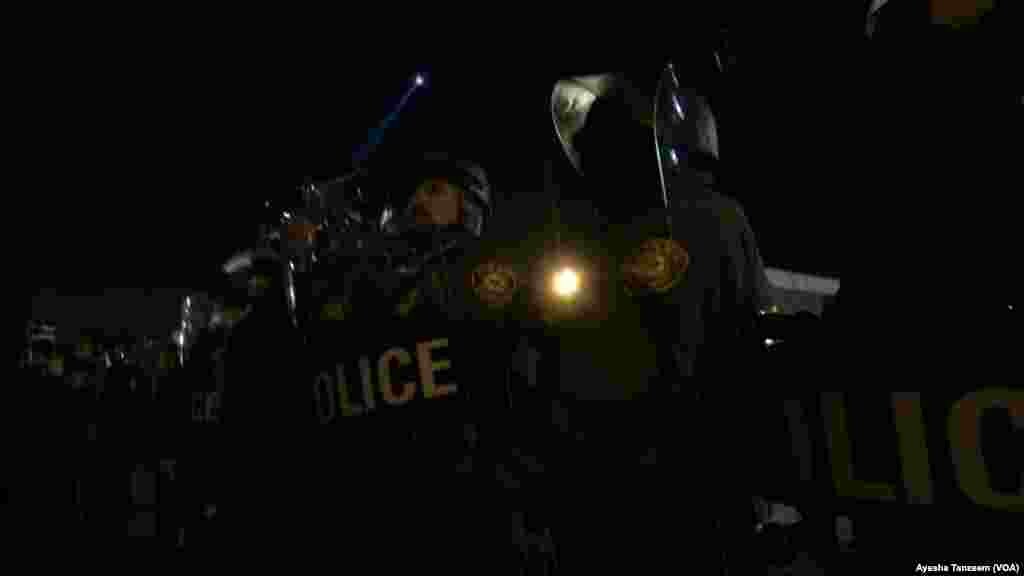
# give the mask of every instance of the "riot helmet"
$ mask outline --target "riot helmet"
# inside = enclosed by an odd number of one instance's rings
[[[716,77],[722,70],[722,58],[716,50],[689,52],[685,56],[660,60],[657,64],[625,67],[624,71],[563,77],[556,81],[550,98],[550,113],[557,140],[572,169],[587,182],[629,191],[629,203],[649,203],[667,207],[674,202],[685,199],[690,190],[708,187],[718,165],[719,151],[717,122],[711,107]],[[611,194],[593,192],[598,203],[622,201]]]
[[[384,211],[381,222],[383,230],[391,234],[403,234],[424,229],[423,222],[417,223],[415,201],[415,194],[431,182],[454,186],[461,194],[457,227],[475,237],[481,236],[493,212],[493,195],[486,172],[476,163],[455,157],[447,153],[434,152],[426,154],[412,162],[410,167],[404,171],[394,184],[395,191],[391,196],[390,206]]]
[[[234,254],[222,267],[223,276],[220,283],[225,309],[235,308],[245,310],[258,308],[270,314],[286,313],[290,315],[294,312],[295,306],[294,264],[290,261],[286,263],[277,252],[269,249],[254,249]]]

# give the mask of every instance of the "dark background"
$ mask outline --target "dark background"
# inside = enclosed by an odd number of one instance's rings
[[[55,287],[66,293],[102,293],[105,287],[191,287],[233,250],[246,247],[255,231],[250,215],[264,198],[286,193],[305,179],[335,177],[348,171],[353,150],[372,138],[372,130],[395,106],[415,73],[426,72],[429,82],[385,133],[376,158],[423,147],[467,148],[489,168],[503,201],[501,218],[526,225],[544,212],[542,160],[551,143],[546,103],[554,76],[604,71],[606,62],[629,62],[642,46],[554,51],[571,55],[546,59],[547,50],[512,50],[504,38],[475,44],[460,56],[410,62],[426,33],[403,45],[367,38],[334,46],[331,34],[288,37],[213,30],[184,34],[152,28],[88,36],[85,41],[67,41],[27,68],[19,138],[30,177],[13,196],[23,201],[14,214],[17,262],[28,292]],[[943,218],[961,217],[951,228],[960,240],[1012,227],[1011,212],[991,205],[1006,202],[1019,178],[1012,136],[1020,123],[1019,90],[1010,89],[1005,24],[987,22],[984,29],[955,33],[936,30],[911,9],[901,32],[868,47],[863,35],[863,5],[847,7],[753,7],[729,16],[733,68],[721,114],[723,154],[733,174],[728,191],[744,203],[768,266],[840,277],[852,271],[851,244],[878,247],[879,232],[926,226],[933,235]],[[643,36],[654,51],[671,52],[674,29],[667,27]],[[960,208],[948,205],[948,197],[961,198]]]
[[[24,42],[14,56],[27,73],[6,88],[18,97],[7,103],[16,153],[10,170],[28,174],[6,189],[13,261],[8,277],[26,311],[59,320],[60,324],[146,335],[174,326],[175,300],[185,288],[200,285],[231,250],[247,247],[255,231],[250,215],[264,198],[288,191],[307,177],[324,178],[346,173],[352,153],[395,105],[415,72],[427,72],[430,82],[385,137],[380,154],[465,142],[489,169],[502,195],[505,224],[527,226],[543,216],[541,158],[551,148],[545,104],[555,75],[604,71],[649,47],[612,40],[600,56],[565,38],[553,45],[569,55],[545,64],[536,38],[492,38],[470,43],[461,58],[388,59],[386,53],[415,54],[444,35],[426,28],[402,44],[391,41],[404,34],[369,23],[341,23],[336,33],[283,35],[241,21],[199,32],[194,25],[175,29],[156,17],[132,30],[71,20]],[[976,315],[982,304],[1001,303],[1019,276],[1017,197],[1020,192],[1021,89],[1015,51],[1005,45],[1012,25],[993,21],[974,31],[939,31],[912,8],[897,16],[906,26],[868,46],[863,37],[861,6],[840,9],[821,1],[817,8],[756,5],[736,14],[731,95],[721,113],[723,152],[733,175],[729,191],[743,201],[768,265],[843,278],[843,286],[884,285],[898,305],[918,302],[929,291],[944,305],[930,309],[935,316]],[[883,507],[848,503],[862,533],[905,539],[908,526]],[[957,501],[948,454],[934,454],[938,466],[936,519]],[[656,53],[671,32],[644,34]],[[342,42],[354,26],[370,29],[368,38]],[[894,470],[879,475],[895,481]]]

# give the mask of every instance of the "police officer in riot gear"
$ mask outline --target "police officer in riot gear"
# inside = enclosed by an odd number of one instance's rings
[[[500,429],[508,418],[504,372],[510,361],[514,331],[500,331],[504,319],[518,309],[520,274],[505,260],[486,233],[495,201],[486,175],[480,166],[446,154],[429,154],[397,168],[398,177],[390,180],[394,192],[380,222],[391,268],[376,273],[369,291],[354,285],[352,312],[338,322],[322,322],[314,332],[309,365],[322,369],[318,382],[335,378],[330,388],[337,389],[338,340],[388,341],[384,358],[399,358],[405,349],[420,373],[403,372],[409,395],[400,399],[366,388],[366,383],[395,382],[398,366],[373,376],[356,370],[344,383],[351,391],[341,409],[325,405],[327,401],[339,402],[338,395],[318,391],[318,417],[325,425],[313,430],[309,444],[326,448],[342,441],[348,446],[350,472],[338,482],[349,489],[371,494],[381,519],[361,508],[347,506],[347,523],[392,529],[395,522],[418,534],[416,542],[401,540],[420,565],[452,567],[467,565],[487,572],[517,570],[519,526],[513,505],[498,494],[497,462],[505,456],[506,439]],[[418,485],[417,494],[433,494],[428,498],[412,495],[399,503],[388,497],[391,479]],[[430,390],[439,382],[455,380],[458,404],[439,404]],[[423,371],[430,354],[422,337],[429,336],[445,366],[436,376]],[[310,493],[309,509],[334,510],[329,495]],[[338,471],[315,461],[307,477],[334,478]],[[389,363],[368,357],[369,373]],[[376,548],[375,544],[360,541],[360,549]],[[430,534],[448,534],[443,543]],[[325,531],[309,538],[333,537]],[[341,353],[358,351],[362,342]],[[358,419],[343,416],[355,412]]]
[[[413,169],[416,175],[412,194],[404,208],[405,224],[406,228],[433,228],[443,230],[454,226],[461,227],[475,238],[483,234],[485,221],[490,217],[492,200],[490,187],[485,171],[475,163],[450,157],[446,152],[425,154]],[[384,224],[385,229],[398,233],[403,226],[389,217]]]
[[[766,283],[754,235],[740,205],[718,187],[719,148],[716,115],[710,104],[719,60],[709,51],[696,51],[627,71],[560,78],[553,88],[550,111],[557,141],[567,161],[548,168],[548,190],[558,200],[554,228],[556,252],[536,265],[533,303],[550,328],[540,351],[540,380],[552,394],[560,450],[554,457],[555,498],[565,515],[554,520],[564,568],[574,572],[589,562],[608,562],[610,554],[627,563],[659,566],[685,546],[687,560],[704,568],[723,565],[727,539],[717,527],[725,516],[737,516],[749,527],[751,494],[722,488],[739,478],[722,467],[735,457],[726,441],[736,406],[723,403],[731,385],[740,384],[758,349],[754,330]],[[694,540],[680,542],[681,534],[660,526],[679,525],[682,518]],[[599,504],[573,487],[588,482],[588,494],[603,494]]]
[[[276,453],[275,444],[288,441],[287,422],[266,416],[276,404],[281,406],[281,413],[288,413],[288,400],[296,395],[288,390],[294,369],[300,341],[296,328],[289,270],[277,246],[266,245],[233,254],[207,282],[204,291],[193,292],[183,299],[181,321],[176,334],[182,366],[175,380],[174,400],[181,425],[177,443],[182,509],[180,518],[188,548],[215,552],[226,546],[234,530],[244,534],[245,523],[253,521],[244,514],[252,503],[246,485],[253,482],[254,473],[274,477],[276,471],[261,471],[254,465]]]
[[[481,167],[471,162],[452,158],[447,153],[429,153],[413,163],[411,170],[412,178],[406,182],[398,181],[398,188],[404,191],[395,197],[394,202],[400,210],[396,216],[392,210],[387,210],[382,220],[382,231],[396,241],[391,244],[392,266],[398,278],[424,278],[424,272],[442,263],[455,261],[480,240],[492,211],[492,193],[486,174]],[[453,287],[448,285],[442,292]]]
[[[479,166],[447,155],[432,154],[396,169],[390,210],[380,218],[382,234],[361,236],[351,247],[365,252],[320,259],[314,271],[318,305],[330,311],[311,314],[299,331],[268,310],[281,310],[280,304],[266,305],[257,329],[254,306],[229,328],[223,362],[225,373],[218,415],[225,442],[223,473],[227,497],[220,512],[228,536],[247,547],[259,541],[267,551],[307,556],[340,544],[377,566],[398,561],[449,568],[465,563],[477,567],[477,572],[516,571],[516,517],[495,491],[494,462],[505,440],[483,429],[500,420],[506,390],[501,377],[511,348],[499,326],[514,307],[520,275],[503,261],[484,235],[494,202],[487,176]],[[231,271],[253,270],[255,259],[240,257]],[[259,294],[279,294],[280,282],[268,281],[272,288]]]

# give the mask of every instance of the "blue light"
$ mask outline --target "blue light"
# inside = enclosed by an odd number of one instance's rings
[[[686,120],[685,100],[685,96],[682,104],[677,95],[673,93],[672,98],[672,103],[677,116],[679,120]]]
[[[387,114],[377,127],[371,129],[368,141],[353,152],[352,159],[352,166],[357,167],[365,161],[381,142],[385,133],[397,121],[400,114],[413,96],[417,93],[417,89],[425,85],[428,78],[423,74],[416,74],[410,87],[406,89],[396,106]]]

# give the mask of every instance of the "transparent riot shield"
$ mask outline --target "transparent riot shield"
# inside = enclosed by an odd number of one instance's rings
[[[702,174],[709,173],[718,155],[718,142],[715,120],[705,99],[678,77],[672,64],[667,64],[660,75],[654,99],[654,143],[657,156],[663,204],[667,207],[671,204],[671,183],[683,175],[699,179]]]

